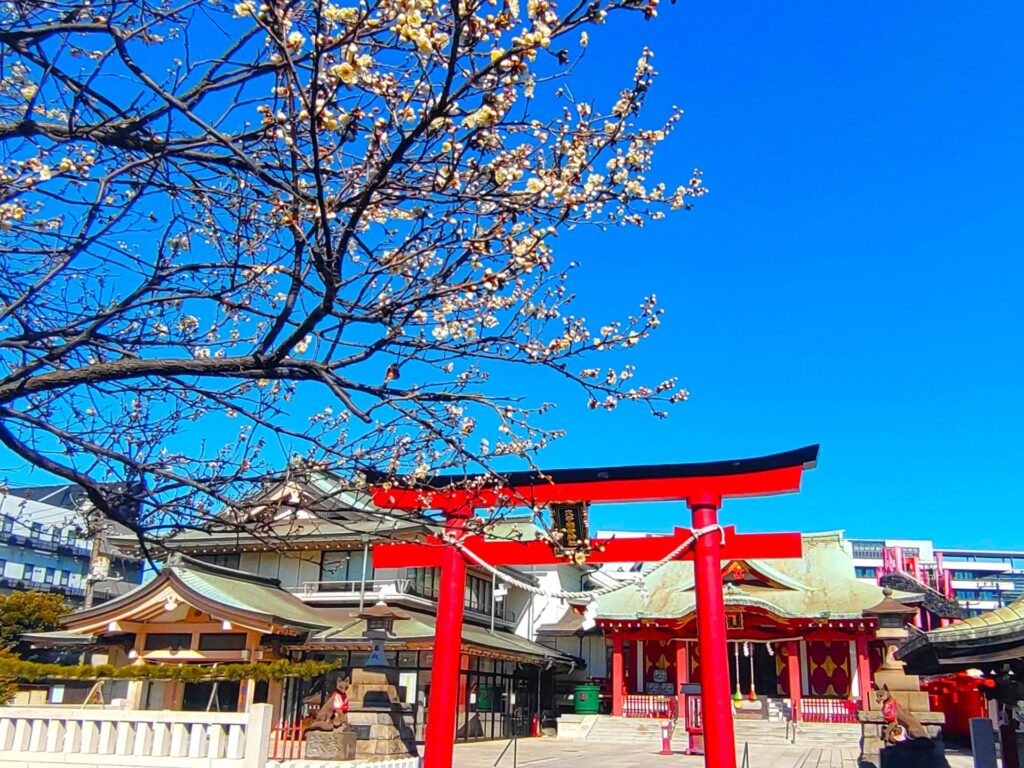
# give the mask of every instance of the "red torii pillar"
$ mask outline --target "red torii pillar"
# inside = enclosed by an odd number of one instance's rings
[[[462,536],[474,509],[576,502],[684,501],[691,511],[693,529],[718,525],[717,514],[723,498],[760,496],[798,491],[803,470],[816,466],[818,445],[755,459],[704,463],[510,473],[502,476],[500,488],[491,477],[434,477],[426,487],[412,488],[381,484],[370,488],[375,505],[387,509],[415,510],[436,509],[444,514],[446,535]],[[679,559],[694,559],[706,766],[710,768],[735,768],[736,758],[729,687],[721,685],[723,670],[728,670],[721,559],[800,557],[800,534],[736,534],[732,527],[700,537]],[[440,537],[429,537],[424,543],[379,544],[372,550],[375,568],[440,567],[441,586],[426,739],[425,768],[451,768],[458,703],[466,555]],[[587,559],[592,563],[656,561],[668,555],[693,534],[678,527],[671,536],[595,541]],[[485,541],[480,535],[461,539],[462,546],[491,565],[547,565],[567,562],[547,542]]]

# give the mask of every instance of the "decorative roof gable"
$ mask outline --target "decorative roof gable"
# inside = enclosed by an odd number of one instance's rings
[[[810,588],[769,565],[766,561],[756,560],[734,560],[727,563],[723,569],[723,583],[737,587],[742,585],[769,589],[796,590],[806,590]]]

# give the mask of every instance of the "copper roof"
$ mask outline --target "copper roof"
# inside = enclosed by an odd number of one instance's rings
[[[992,611],[988,611],[956,623],[913,636],[901,646],[896,655],[906,662],[908,670],[915,674],[937,674],[971,668],[984,668],[1009,661],[1024,659],[1024,596],[1009,605]]]
[[[882,590],[876,585],[864,583],[856,578],[850,546],[840,531],[803,534],[803,554],[802,558],[763,560],[751,559],[744,561],[747,570],[758,577],[761,583],[727,583],[724,587],[724,601],[727,606],[759,608],[783,619],[861,619],[867,609],[880,603],[883,597]],[[598,602],[598,619],[613,621],[644,619],[679,619],[692,615],[696,606],[693,566],[691,561],[674,561],[646,576],[643,582],[601,597]],[[896,597],[909,598],[908,594],[898,593]],[[730,564],[723,561],[723,570]]]

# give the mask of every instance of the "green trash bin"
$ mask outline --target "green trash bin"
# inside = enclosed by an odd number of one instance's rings
[[[482,712],[491,712],[495,711],[494,704],[495,699],[494,694],[494,687],[487,684],[480,684],[477,691],[476,706],[476,710]]]
[[[600,701],[600,686],[593,684],[582,684],[576,686],[574,690],[574,712],[577,714],[598,714]]]

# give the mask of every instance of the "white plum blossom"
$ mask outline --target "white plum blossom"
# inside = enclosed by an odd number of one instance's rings
[[[152,492],[140,530],[158,539],[177,526],[204,527],[211,513],[261,490],[270,475],[324,471],[363,485],[382,472],[389,484],[418,484],[442,471],[487,471],[503,456],[527,465],[563,434],[545,381],[568,380],[596,412],[639,405],[657,417],[689,395],[674,377],[650,383],[627,360],[662,320],[656,298],[638,296],[632,313],[582,317],[576,309],[576,269],[601,269],[569,234],[578,227],[637,227],[692,206],[706,191],[700,173],[654,166],[658,147],[673,139],[683,113],[675,107],[652,121],[645,105],[658,80],[652,52],[638,44],[625,77],[581,101],[570,87],[594,26],[634,13],[655,17],[656,0],[605,0],[565,6],[546,0],[343,0],[135,3],[127,14],[77,0],[65,4],[27,3],[6,21],[19,43],[0,49],[0,121],[9,127],[0,175],[0,243],[6,255],[0,399],[25,461],[91,486],[96,500],[110,484],[141,477]]]

